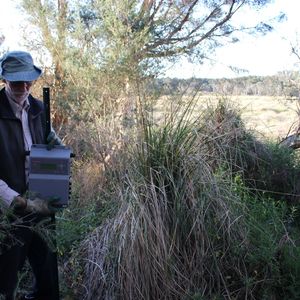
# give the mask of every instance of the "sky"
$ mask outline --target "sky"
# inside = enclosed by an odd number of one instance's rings
[[[184,61],[168,71],[169,75],[178,74],[178,77],[187,78],[192,76],[199,77],[212,78],[233,77],[245,75],[257,75],[262,76],[273,75],[281,71],[290,70],[300,70],[299,59],[291,52],[292,46],[296,46],[297,36],[298,36],[300,48],[300,0],[275,0],[263,9],[257,11],[245,9],[237,14],[237,23],[244,22],[247,24],[256,24],[261,21],[268,20],[279,15],[282,11],[286,16],[286,21],[280,23],[274,24],[274,31],[262,37],[256,37],[247,35],[243,35],[240,42],[233,44],[228,44],[223,47],[216,50],[216,53],[211,63],[207,63],[199,66]],[[232,71],[228,66],[232,66],[247,70],[247,73],[239,74]]]
[[[292,45],[296,46],[297,36],[300,40],[300,0],[273,0],[271,4],[258,12],[245,9],[236,15],[236,23],[245,22],[248,24],[255,24],[256,22],[268,20],[282,12],[286,15],[287,20],[276,25],[274,31],[263,37],[258,37],[243,35],[240,42],[233,44],[228,44],[221,48],[218,48],[210,61],[200,65],[190,64],[184,59],[168,69],[165,75],[171,77],[183,78],[198,77],[212,78],[233,77],[249,75],[255,75],[260,76],[273,75],[281,71],[292,70],[297,70],[300,68],[299,61],[295,55],[291,53]],[[18,50],[27,50],[22,44],[22,33],[24,29],[24,24],[25,18],[16,7],[18,1],[12,0],[2,0],[0,14],[0,33],[5,34],[5,41],[1,49]],[[233,66],[248,71],[238,75],[228,67]]]

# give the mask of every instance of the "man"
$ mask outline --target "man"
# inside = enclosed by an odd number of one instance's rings
[[[30,149],[32,144],[57,144],[61,142],[53,132],[45,138],[44,113],[43,103],[32,96],[30,90],[35,80],[39,78],[42,72],[40,68],[34,65],[31,55],[23,51],[13,51],[5,54],[0,61],[0,74],[6,86],[0,91],[0,210],[0,216],[9,215],[9,230],[0,223],[0,276],[0,299],[14,300],[18,281],[18,274],[22,268],[27,258],[34,275],[34,292],[27,295],[23,299],[57,300],[58,298],[56,254],[50,250],[46,242],[37,231],[33,229],[41,220],[44,224],[55,211],[55,208],[50,201],[39,199],[28,199],[26,195],[28,179],[28,157],[27,153]]]

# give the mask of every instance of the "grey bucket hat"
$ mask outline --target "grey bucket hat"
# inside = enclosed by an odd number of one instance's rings
[[[28,52],[20,51],[12,51],[7,53],[0,59],[0,76],[4,79],[10,81],[33,81],[37,79],[41,74],[42,70],[34,65],[32,57]]]

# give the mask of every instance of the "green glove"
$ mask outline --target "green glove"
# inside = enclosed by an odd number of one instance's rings
[[[61,208],[56,205],[59,200],[58,198],[53,198],[48,200],[37,198],[36,198],[32,200],[31,199],[27,199],[27,205],[26,212],[30,212],[39,214],[44,216],[48,216],[52,215],[60,210]]]
[[[49,150],[53,149],[55,145],[63,145],[62,141],[61,140],[54,131],[51,131],[47,137],[46,139],[47,143],[47,150]]]

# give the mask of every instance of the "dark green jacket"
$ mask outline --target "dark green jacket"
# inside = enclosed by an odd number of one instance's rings
[[[21,194],[22,194],[27,190],[25,174],[25,155],[22,123],[14,114],[6,96],[4,89],[0,90],[0,179],[6,182],[10,188]],[[43,106],[43,103],[29,95],[29,99],[30,107],[28,111],[28,116],[29,126],[32,137],[33,144],[45,144],[45,118]]]

